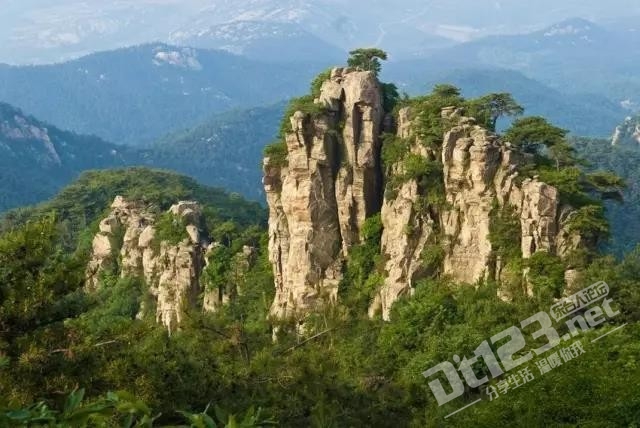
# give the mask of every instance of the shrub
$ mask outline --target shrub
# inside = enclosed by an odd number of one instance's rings
[[[421,254],[421,258],[423,262],[425,269],[430,273],[435,275],[438,271],[444,261],[445,255],[445,251],[442,245],[435,243],[431,243],[426,245],[423,249]]]
[[[320,73],[311,83],[311,94],[314,98],[318,98],[321,93],[321,89],[324,82],[330,79],[332,70],[333,69],[329,68]]]
[[[499,207],[495,200],[493,209],[490,215],[490,228],[489,239],[492,245],[494,253],[505,263],[522,257],[521,244],[520,238],[522,234],[520,220],[515,211],[511,206]]]
[[[177,245],[185,239],[189,237],[186,230],[187,222],[183,217],[176,216],[169,212],[160,215],[155,225],[155,235],[154,240],[158,246],[162,242],[166,242],[170,245]]]
[[[542,301],[545,301],[561,297],[563,291],[565,286],[565,278],[564,280],[565,267],[560,258],[544,251],[539,251],[532,255],[533,256],[525,261],[525,266],[529,268],[528,280],[533,287],[534,294]]]
[[[326,112],[324,107],[318,104],[314,103],[315,98],[312,94],[300,97],[291,99],[282,120],[279,132],[279,137],[284,138],[287,133],[292,132],[292,130],[290,118],[298,111],[316,117]]]
[[[588,205],[577,210],[571,217],[567,225],[570,232],[575,232],[587,239],[597,239],[608,236],[609,230],[609,226],[604,213],[604,208],[600,205]]]
[[[390,170],[394,164],[401,161],[409,151],[409,141],[392,134],[387,133],[382,136],[382,152],[381,157],[384,168],[390,173]]]
[[[286,144],[284,141],[276,141],[264,147],[263,152],[264,156],[269,158],[269,165],[277,167],[285,167],[288,162],[287,160],[288,152]]]

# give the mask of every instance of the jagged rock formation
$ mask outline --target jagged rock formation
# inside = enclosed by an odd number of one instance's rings
[[[612,145],[618,145],[631,144],[635,143],[640,144],[640,117],[627,117],[623,124],[619,125],[616,129],[612,138]]]
[[[49,135],[47,128],[37,126],[24,117],[17,114],[12,117],[11,124],[8,120],[0,121],[0,139],[5,138],[11,140],[20,140],[38,142],[42,143],[48,161],[57,165],[61,165],[61,159]]]
[[[481,279],[502,279],[505,267],[490,239],[492,219],[496,211],[510,209],[518,219],[521,229],[512,238],[521,243],[521,256],[526,259],[539,250],[563,257],[582,243],[580,238],[568,232],[565,225],[573,210],[561,204],[558,191],[536,178],[520,178],[518,171],[522,154],[454,107],[443,109],[442,120],[449,124],[440,148],[422,144],[414,131],[410,107],[401,109],[394,122],[398,139],[409,142],[408,153],[432,165],[440,165],[441,175],[426,184],[416,178],[408,178],[402,160],[386,169],[386,191],[382,192],[381,135],[389,118],[383,111],[381,86],[372,73],[335,68],[329,80],[322,85],[320,96],[315,102],[326,109],[316,116],[297,112],[290,118],[292,131],[286,135],[287,163],[283,165],[266,158],[264,162],[264,182],[269,208],[270,259],[274,267],[276,294],[271,313],[278,318],[308,312],[322,295],[335,299],[344,261],[353,245],[358,243],[360,227],[368,216],[380,212],[383,228],[381,251],[384,257],[386,277],[370,308],[370,315],[380,312],[388,320],[391,305],[402,295],[411,294],[416,281],[426,276],[447,275],[457,282],[472,284]],[[441,193],[441,202],[428,200],[435,190]]]
[[[366,217],[379,210],[381,181],[379,155],[384,114],[380,84],[373,73],[344,69],[334,69],[329,80],[322,85],[320,97],[315,102],[324,108],[323,114],[312,116],[297,112],[291,119],[291,132],[286,134],[287,165],[278,165],[267,157],[264,162],[264,184],[270,210],[269,227],[269,253],[274,269],[277,294],[270,313],[278,318],[305,311],[314,305],[320,297],[335,299],[345,257],[350,247],[360,241],[360,228]]]
[[[155,313],[156,320],[172,332],[181,324],[185,310],[198,306],[198,296],[205,291],[204,309],[214,311],[229,298],[220,299],[219,304],[213,303],[211,295],[214,291],[205,290],[201,282],[201,276],[207,262],[207,254],[216,244],[209,244],[204,230],[201,209],[197,202],[180,202],[172,206],[168,212],[174,220],[174,225],[183,236],[179,242],[169,242],[158,238],[158,217],[142,204],[117,197],[112,204],[110,214],[100,222],[99,231],[93,240],[92,255],[86,270],[86,286],[89,291],[97,289],[100,285],[100,277],[105,272],[119,272],[121,277],[139,277],[144,279],[156,308]],[[248,268],[252,250],[245,248],[243,257],[238,256],[237,266],[238,274],[241,269]],[[142,317],[151,309],[143,305],[138,316]]]
[[[383,234],[382,250],[386,257],[387,278],[370,309],[370,315],[380,310],[384,319],[388,319],[391,305],[402,295],[410,293],[416,280],[430,273],[423,256],[432,243],[444,249],[442,256],[442,274],[447,275],[457,282],[473,283],[481,279],[501,279],[503,263],[496,257],[490,237],[492,215],[495,209],[511,208],[520,221],[521,234],[512,238],[520,242],[522,257],[527,259],[539,250],[562,256],[581,244],[579,238],[566,231],[565,225],[570,208],[561,206],[558,190],[535,179],[520,180],[517,169],[519,164],[518,155],[508,144],[499,141],[498,137],[476,124],[474,120],[463,116],[460,110],[446,109],[442,115],[455,124],[445,135],[440,153],[443,167],[445,204],[441,207],[417,203],[427,189],[420,189],[415,179],[404,183],[394,199],[385,201],[382,211]],[[399,118],[399,137],[411,137],[407,111],[402,111]],[[433,158],[434,152],[423,148],[414,136],[411,152]]]
[[[429,268],[423,262],[422,252],[428,245],[436,240],[439,220],[436,213],[426,209],[419,209],[418,205],[426,189],[421,189],[416,179],[403,181],[393,198],[384,198],[381,213],[381,219],[383,226],[383,232],[381,240],[381,251],[385,256],[386,262],[385,269],[387,273],[383,287],[379,291],[369,309],[369,314],[372,318],[381,309],[385,319],[392,304],[403,295],[411,294],[413,290],[411,286],[416,278],[428,273]],[[414,138],[410,118],[410,109],[404,108],[399,111],[397,122],[397,136],[404,139]],[[410,153],[427,158],[434,159],[436,155],[434,151],[427,149],[416,140],[410,147]],[[402,163],[398,163],[392,166],[391,175],[399,175],[405,173]]]

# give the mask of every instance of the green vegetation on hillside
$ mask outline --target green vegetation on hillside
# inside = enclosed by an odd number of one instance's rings
[[[622,193],[624,204],[617,202],[617,195],[613,194],[605,203],[606,209],[606,215],[609,221],[611,229],[611,238],[608,242],[604,242],[603,248],[619,257],[633,250],[640,241],[640,208],[640,158],[640,151],[637,147],[621,145],[612,146],[610,141],[597,139],[573,138],[571,144],[579,155],[588,161],[587,170],[592,172],[598,169],[613,172],[625,180],[626,186]]]
[[[9,105],[0,102],[0,212],[16,207],[38,203],[51,197],[63,187],[77,177],[82,171],[90,169],[117,167],[136,163],[138,158],[136,153],[132,150],[106,142],[94,136],[80,135],[62,130],[36,119]]]
[[[605,214],[605,203],[609,200],[621,201],[625,182],[613,172],[584,170],[584,164],[567,138],[567,131],[553,125],[542,117],[524,117],[515,120],[502,136],[498,134],[500,144],[508,144],[518,160],[519,183],[528,178],[539,180],[558,189],[562,210],[574,211],[565,219],[567,232],[579,235],[590,251],[562,259],[546,255],[537,255],[529,260],[524,260],[521,253],[521,243],[514,240],[514,236],[521,236],[520,221],[514,218],[511,207],[495,207],[491,214],[491,228],[490,239],[495,250],[493,263],[496,277],[501,278],[503,289],[512,299],[528,293],[522,276],[528,271],[529,284],[534,284],[536,291],[557,298],[561,296],[565,270],[582,267],[596,255],[591,251],[609,237],[609,226]],[[401,100],[395,110],[407,107],[413,128],[411,138],[402,138],[389,133],[383,137],[382,156],[386,182],[385,199],[394,199],[403,184],[410,181],[416,182],[419,197],[417,207],[419,216],[422,212],[432,216],[446,207],[441,159],[442,136],[456,124],[457,108],[465,116],[474,118],[478,124],[492,130],[502,115],[521,115],[524,111],[511,95],[502,93],[490,94],[474,99],[464,99],[459,89],[451,85],[441,84],[435,86],[430,94],[417,98]],[[426,248],[428,271],[437,270],[441,245],[433,244]],[[450,108],[453,119],[442,116],[444,108]],[[433,237],[437,242],[443,237]]]
[[[604,202],[608,200],[620,201],[625,183],[623,179],[612,172],[597,171],[587,172],[583,167],[584,161],[580,159],[567,138],[567,131],[552,125],[540,117],[526,117],[515,121],[505,134],[505,139],[512,143],[514,147],[525,154],[521,172],[525,176],[533,177],[538,176],[541,181],[553,186],[559,191],[563,203],[567,204],[577,211],[570,220],[570,230],[580,233],[582,237],[596,244],[608,237],[609,227],[605,217]]]
[[[380,229],[379,219],[371,218],[365,228],[366,239],[361,249],[355,248],[345,278],[344,293],[338,305],[326,308],[315,317],[320,336],[304,342],[295,334],[282,330],[274,344],[267,314],[273,294],[272,270],[266,258],[266,236],[258,244],[258,260],[246,279],[247,289],[219,313],[190,312],[182,330],[170,335],[151,318],[136,319],[141,299],[136,281],[106,278],[108,286],[93,296],[82,291],[83,266],[76,257],[59,253],[57,229],[51,217],[28,224],[0,237],[0,327],[0,398],[0,419],[21,427],[21,421],[56,420],[64,426],[120,426],[128,418],[139,426],[163,426],[196,422],[194,417],[215,418],[224,425],[229,419],[213,406],[250,418],[254,423],[240,426],[265,426],[270,418],[282,426],[442,427],[443,416],[482,397],[480,390],[470,389],[460,401],[438,408],[422,371],[455,355],[469,355],[481,341],[553,304],[552,294],[543,293],[506,303],[497,298],[495,284],[488,282],[460,288],[443,279],[418,282],[415,295],[394,305],[391,323],[367,319],[365,302],[375,281]],[[533,367],[536,380],[491,403],[487,400],[447,420],[447,426],[491,426],[513,424],[520,426],[634,426],[640,404],[635,385],[640,381],[640,373],[634,361],[639,351],[640,291],[637,274],[640,270],[640,250],[618,264],[609,257],[597,258],[585,272],[584,284],[603,279],[611,285],[611,296],[621,314],[602,328],[585,334],[582,341],[587,353],[543,376]],[[533,280],[545,288],[559,285],[557,271],[543,268],[554,261],[534,260],[531,265]],[[625,322],[629,326],[593,345],[588,342]],[[616,399],[601,399],[614,391]],[[259,417],[251,408],[262,408]],[[54,415],[51,409],[66,409]]]
[[[143,168],[130,168],[120,170],[92,171],[84,172],[77,181],[64,189],[53,199],[37,206],[19,209],[6,213],[1,219],[0,230],[10,230],[28,221],[44,217],[53,212],[71,242],[75,242],[79,234],[101,217],[109,207],[116,196],[120,195],[130,200],[138,200],[155,208],[157,212],[165,211],[174,203],[184,200],[194,200],[209,207],[209,215],[221,222],[233,220],[243,227],[251,225],[265,225],[266,213],[258,203],[248,202],[236,194],[230,194],[220,189],[212,188],[200,185],[193,179],[170,172]]]
[[[168,172],[135,168],[87,172],[48,203],[7,213],[0,228],[0,424],[11,426],[111,427],[130,426],[259,427],[276,425],[286,427],[466,427],[470,426],[633,427],[640,423],[639,368],[637,358],[640,351],[640,248],[619,261],[598,253],[571,255],[582,262],[581,283],[608,282],[617,316],[580,337],[587,353],[542,376],[533,364],[534,381],[509,391],[509,396],[490,402],[481,388],[468,387],[456,402],[439,407],[422,372],[454,356],[470,356],[484,340],[554,305],[565,290],[565,267],[576,262],[541,252],[522,260],[519,223],[510,208],[495,206],[490,219],[490,239],[496,248],[496,268],[513,279],[508,302],[499,297],[505,286],[488,279],[464,287],[439,274],[445,251],[435,233],[420,256],[426,277],[416,282],[413,295],[404,297],[392,307],[390,323],[368,317],[367,308],[385,278],[385,257],[380,251],[383,228],[380,214],[371,216],[362,225],[362,243],[350,248],[335,304],[317,306],[300,330],[293,320],[271,320],[269,314],[274,295],[273,268],[269,259],[264,209],[235,195],[197,184],[194,180]],[[197,306],[187,310],[179,329],[169,333],[150,312],[146,281],[106,271],[96,292],[85,290],[84,277],[90,242],[99,221],[116,195],[143,202],[159,215],[158,236],[173,243],[183,238],[184,229],[171,214],[160,214],[179,200],[196,200],[202,205],[204,220],[215,242],[201,280],[208,290],[226,291],[235,297],[214,312],[204,311],[204,296],[199,296]],[[410,152],[411,141],[386,135],[382,155],[390,189],[415,179],[424,198],[415,207],[437,211],[444,207],[440,158],[442,135],[452,124],[440,114],[443,107],[463,107],[490,128],[502,114],[520,114],[520,110],[511,97],[501,93],[466,101],[454,85],[438,85],[430,95],[404,100],[389,86],[389,108],[411,107],[415,136],[428,158]],[[523,178],[538,176],[559,188],[562,200],[577,210],[570,227],[595,241],[608,231],[602,202],[618,198],[622,181],[614,174],[582,170],[582,162],[569,144],[564,131],[537,117],[518,119],[506,134],[522,158]],[[319,115],[311,99],[325,73],[314,83],[311,95],[293,102],[292,108]],[[234,258],[246,246],[251,246],[252,261],[241,276],[235,271]],[[530,340],[521,350],[522,356],[543,344],[541,340]],[[283,157],[282,140],[265,152]],[[525,269],[531,290],[524,289],[522,280]],[[491,379],[492,387],[508,377]],[[446,419],[453,411],[476,404]],[[606,332],[613,334],[591,343]]]

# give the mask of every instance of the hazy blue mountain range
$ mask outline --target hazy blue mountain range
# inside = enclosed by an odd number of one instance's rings
[[[387,64],[384,75],[388,80],[400,82],[401,88],[412,94],[423,93],[437,83],[448,82],[461,88],[466,96],[473,97],[492,92],[510,92],[526,110],[528,115],[540,115],[551,118],[556,123],[576,135],[606,137],[612,134],[614,129],[629,112],[619,104],[602,95],[585,93],[565,93],[526,76],[519,71],[493,68],[475,68],[444,70],[438,67],[427,68],[428,62],[417,61]]]
[[[393,52],[396,57],[416,55],[447,43],[471,40],[491,34],[525,33],[574,16],[625,26],[640,15],[640,7],[635,0],[613,0],[608,2],[573,0],[544,0],[533,2],[494,0],[467,0],[452,2],[445,0],[397,0],[391,8],[388,1],[342,0],[120,0],[116,2],[68,0],[47,1],[43,0],[3,0],[0,18],[0,62],[17,63],[52,62],[100,50],[112,49],[146,42],[180,40],[187,34],[187,39],[216,27],[253,22],[259,30],[263,25],[288,24],[301,26],[307,32],[327,43],[345,50],[362,45],[378,45]]]
[[[260,165],[263,147],[275,137],[284,108],[282,103],[268,107],[245,110],[236,110],[210,117],[193,128],[173,132],[159,139],[148,148],[138,149],[109,143],[97,137],[72,133],[40,121],[5,103],[0,103],[0,212],[10,208],[37,203],[49,198],[83,172],[87,170],[139,165],[177,171],[192,177],[205,184],[221,187],[241,194],[253,200],[263,200]]]
[[[231,110],[268,105],[306,92],[309,80],[327,66],[344,62],[339,59],[319,63],[301,62],[302,58],[290,57],[288,63],[252,60],[220,51],[177,47],[161,44],[152,44],[99,53],[56,65],[36,66],[0,66],[0,99],[25,110],[46,121],[82,134],[93,134],[111,142],[136,146],[148,145],[168,132],[195,126],[215,114]],[[424,92],[435,83],[450,82],[458,85],[473,94],[491,91],[511,91],[531,112],[542,113],[578,135],[610,136],[615,127],[628,113],[623,105],[614,97],[609,97],[605,87],[599,91],[587,86],[583,92],[571,93],[545,85],[516,71],[507,72],[475,62],[455,63],[432,59],[385,63],[384,79],[397,82],[402,89],[412,93]]]
[[[263,200],[262,172],[261,165],[263,147],[277,136],[280,119],[283,114],[285,105],[281,103],[276,105],[246,110],[237,110],[213,116],[194,127],[172,133],[160,139],[147,150],[141,151],[141,163],[151,167],[171,169],[195,178],[204,184],[222,187],[230,191],[237,192],[253,200]]]
[[[84,170],[127,165],[134,163],[136,156],[128,149],[108,143],[96,137],[76,134],[62,130],[42,122],[5,103],[0,103],[0,211],[18,206],[36,203],[50,197]]]
[[[489,67],[516,70],[566,93],[598,93],[606,96],[626,107],[637,109],[640,105],[640,79],[637,74],[640,47],[638,35],[625,26],[614,31],[583,19],[570,19],[529,34],[489,36],[437,52],[424,62],[447,68],[458,68]]]
[[[95,52],[161,40],[167,28],[179,26],[192,14],[197,12],[198,7],[188,7],[187,2],[146,0],[100,1],[57,0],[53,2],[44,0],[3,0],[0,16],[0,63],[25,64],[59,62]]]
[[[172,43],[199,48],[224,50],[253,59],[269,62],[316,62],[320,59],[325,60],[339,61],[345,57],[345,51],[306,31],[301,25],[293,23],[265,22],[257,21],[236,21],[208,27],[204,26],[195,31],[191,25],[172,34],[170,39]]]
[[[309,80],[329,64],[273,64],[254,61],[221,51],[179,48],[161,44],[151,44],[90,55],[77,60],[54,65],[18,67],[0,65],[0,99],[62,128],[85,134],[94,134],[113,142],[138,146],[150,142],[175,129],[193,126],[215,113],[237,108],[267,105],[306,91]]]

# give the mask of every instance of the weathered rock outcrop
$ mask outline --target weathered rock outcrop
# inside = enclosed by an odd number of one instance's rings
[[[42,143],[44,149],[43,153],[46,154],[46,159],[42,159],[59,166],[62,162],[53,142],[50,137],[48,129],[35,122],[31,119],[23,116],[21,112],[16,111],[11,120],[0,120],[0,138],[5,138],[11,140],[36,141]]]
[[[86,270],[86,286],[88,290],[94,290],[100,286],[100,277],[105,272],[118,273],[122,277],[139,277],[144,279],[156,307],[155,319],[171,331],[176,329],[182,321],[185,310],[196,306],[198,296],[203,290],[199,281],[206,262],[206,253],[209,245],[201,229],[202,220],[200,206],[195,202],[180,202],[170,208],[169,213],[174,219],[174,227],[180,229],[184,227],[182,240],[178,242],[163,241],[156,236],[157,216],[152,213],[142,204],[125,200],[121,197],[117,197],[111,207],[111,212],[100,224],[100,229],[93,241],[92,255]],[[142,306],[139,316],[143,316],[150,308]]]
[[[448,109],[443,112],[444,118],[454,122],[454,126],[444,136],[441,152],[445,203],[440,206],[418,204],[427,189],[420,189],[415,179],[404,183],[393,199],[385,201],[382,211],[383,232],[382,250],[386,257],[386,270],[388,275],[383,286],[370,309],[370,314],[381,311],[384,319],[388,319],[391,306],[400,296],[411,293],[416,279],[431,273],[423,253],[433,251],[431,244],[436,243],[442,250],[442,274],[447,275],[457,282],[474,283],[481,279],[500,279],[503,265],[496,255],[490,237],[491,221],[494,210],[510,207],[520,220],[521,234],[512,238],[520,242],[522,257],[526,259],[539,250],[562,256],[580,245],[579,239],[566,231],[564,225],[569,208],[561,206],[558,190],[535,179],[520,180],[518,172],[518,154],[506,143],[499,141],[498,137],[477,125],[472,118],[463,117],[461,111]],[[401,111],[398,132],[400,137],[413,139],[411,152],[433,158],[433,152],[422,148],[419,141],[409,133],[408,111]]]
[[[518,168],[527,157],[454,107],[444,108],[441,117],[447,128],[440,145],[424,144],[417,137],[410,108],[401,109],[394,123],[403,159],[381,171],[381,135],[392,121],[384,112],[382,88],[373,73],[335,68],[314,103],[324,108],[322,114],[308,114],[298,111],[291,118],[291,131],[286,134],[286,160],[266,158],[264,162],[264,182],[269,208],[269,253],[275,274],[276,296],[271,312],[274,317],[304,315],[323,297],[335,300],[345,259],[353,245],[360,242],[360,228],[367,217],[380,212],[383,229],[381,247],[386,273],[384,284],[375,296],[369,312],[372,316],[379,311],[388,320],[391,305],[403,295],[411,294],[417,280],[428,276],[447,275],[457,282],[473,284],[482,279],[502,280],[506,264],[491,241],[492,222],[497,213],[509,212],[521,226],[513,232],[513,241],[521,243],[521,257],[527,259],[540,250],[563,257],[584,243],[564,226],[572,213],[571,207],[562,206],[557,189],[534,178],[519,177]],[[414,162],[410,171],[404,161],[406,155]],[[435,170],[437,174],[419,172],[423,161],[425,171]],[[384,180],[387,188],[384,193],[381,184]],[[571,272],[566,278],[576,278]],[[526,279],[526,271],[519,274]]]
[[[429,266],[423,259],[423,251],[431,244],[437,245],[439,222],[438,213],[419,203],[430,189],[422,189],[415,178],[403,182],[391,198],[385,197],[381,211],[381,219],[383,226],[383,232],[381,240],[381,251],[386,261],[385,269],[387,274],[383,287],[379,291],[369,309],[369,315],[372,317],[381,310],[386,320],[392,304],[404,295],[410,295],[413,291],[412,285],[416,279],[433,272],[433,266]],[[415,139],[410,148],[411,153],[434,161],[437,154],[421,145],[413,134],[409,108],[405,108],[399,111],[397,122],[397,136],[403,139]],[[399,163],[392,166],[391,175],[400,175],[404,173],[404,166]]]
[[[627,117],[624,122],[616,128],[612,137],[612,145],[623,145],[640,144],[640,115],[635,117]]]
[[[319,98],[314,102],[323,108],[323,114],[311,115],[298,112],[291,118],[291,131],[286,134],[287,165],[278,165],[267,157],[264,162],[264,183],[270,212],[269,225],[269,252],[274,271],[276,286],[276,296],[271,312],[276,318],[302,313],[315,305],[320,298],[335,299],[342,272],[343,261],[351,246],[360,241],[360,228],[366,217],[379,210],[381,187],[380,164],[380,137],[384,116],[380,84],[373,73],[344,69],[334,69],[329,80],[323,84]]]
[[[100,275],[106,272],[114,272],[121,270],[123,276],[128,275],[132,269],[135,270],[138,266],[142,266],[143,253],[138,244],[138,240],[147,227],[154,223],[154,216],[149,213],[142,204],[125,200],[123,197],[117,196],[111,206],[111,213],[99,223],[99,231],[93,239],[92,254],[86,270],[86,287],[90,290],[94,290],[100,285]],[[153,236],[152,229],[147,229],[144,240],[146,245],[150,245]]]

